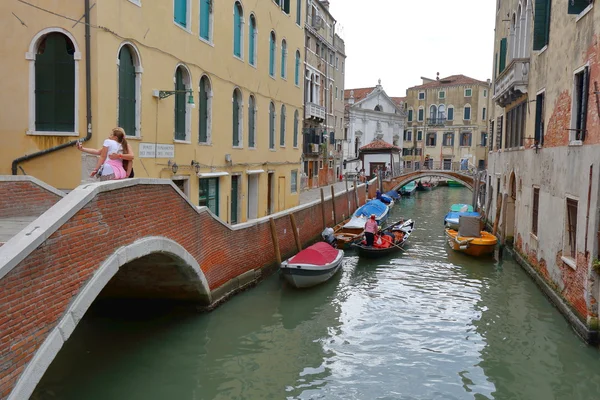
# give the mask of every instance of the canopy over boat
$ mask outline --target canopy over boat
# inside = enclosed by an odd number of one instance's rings
[[[343,228],[350,229],[364,229],[364,228],[366,224],[367,218],[363,216],[359,217],[353,216],[343,227]]]
[[[330,264],[338,257],[339,251],[328,244],[324,242],[318,242],[301,251],[289,260],[289,264],[301,264],[324,265]]]
[[[368,202],[364,205],[359,208],[354,214],[354,216],[363,216],[368,218],[373,213],[376,217],[384,214],[388,209],[387,205],[380,201],[375,199]]]

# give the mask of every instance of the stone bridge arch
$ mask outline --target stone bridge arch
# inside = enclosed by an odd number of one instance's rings
[[[124,283],[129,283],[129,294],[138,297],[155,297],[194,301],[208,306],[211,302],[211,292],[205,275],[194,257],[184,248],[173,240],[163,237],[147,237],[120,248],[103,261],[72,301],[58,322],[34,353],[33,357],[21,375],[9,397],[8,400],[27,399],[32,394],[47,369],[94,301],[105,288],[110,289],[110,295],[123,295]],[[136,282],[132,277],[140,272],[140,267],[157,262],[162,270],[158,273],[147,268],[147,273],[141,276],[141,281]],[[116,281],[121,270],[125,270],[125,276]],[[127,271],[128,267],[133,267],[133,271]],[[163,280],[166,276],[172,279]],[[147,278],[154,279],[153,283]]]
[[[387,191],[400,189],[403,186],[413,181],[429,177],[438,177],[456,181],[462,184],[472,192],[474,189],[475,180],[473,176],[451,171],[421,170],[407,173],[394,178],[388,181],[384,181],[385,189]]]

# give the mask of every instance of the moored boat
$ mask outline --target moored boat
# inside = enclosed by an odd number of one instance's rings
[[[336,240],[338,250],[339,249],[344,249],[348,245],[360,239],[363,235],[366,222],[367,218],[363,216],[353,217],[345,221],[333,228],[334,230],[334,236]]]
[[[416,190],[419,191],[431,191],[433,187],[432,187],[431,183],[427,182],[418,181],[416,186]]]
[[[351,246],[357,250],[359,257],[374,258],[381,257],[404,250],[403,246],[407,241],[414,229],[415,222],[411,219],[405,220],[407,221],[401,220],[380,231],[375,237],[375,242],[373,246],[367,246],[366,242],[354,243]]]
[[[390,206],[376,199],[374,199],[369,201],[365,204],[357,209],[353,215],[353,217],[364,217],[365,219],[369,217],[373,214],[375,215],[378,225],[380,225],[386,221],[389,213]]]
[[[400,195],[408,197],[413,195],[417,187],[416,181],[412,181],[407,184],[401,187],[400,190]]]
[[[482,215],[478,212],[474,212],[473,206],[466,204],[453,204],[450,208],[450,210],[444,218],[444,223],[445,227],[451,229],[458,230],[459,226],[459,220],[460,216],[468,216],[479,217]]]
[[[464,185],[456,181],[452,180],[448,180],[447,182],[447,186],[450,187],[464,187]]]
[[[497,238],[490,233],[480,229],[481,217],[471,216],[459,216],[459,230],[446,228],[445,232],[449,246],[454,250],[473,256],[482,256],[492,254],[497,243]]]
[[[344,254],[343,250],[336,249],[327,243],[323,242],[317,242],[298,253],[281,264],[280,270],[285,279],[293,286],[297,288],[308,288],[322,283],[328,280],[337,273],[341,266]]]

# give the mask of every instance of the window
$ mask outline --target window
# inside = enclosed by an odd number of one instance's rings
[[[278,3],[279,4],[280,4],[282,10],[287,14],[291,13],[290,12],[290,0],[279,0]]]
[[[573,100],[571,123],[571,136],[570,140],[583,141],[585,140],[586,133],[589,84],[589,67],[586,66],[580,71],[576,73],[574,77]]]
[[[536,109],[535,132],[534,136],[535,138],[535,144],[539,146],[543,146],[544,138],[545,104],[545,92],[540,92],[536,97]]]
[[[248,52],[249,64],[256,67],[256,61],[257,55],[256,57],[257,50],[256,45],[257,37],[257,33],[256,20],[254,15],[250,15],[249,32],[249,47]]]
[[[338,68],[339,64],[339,58],[337,55],[335,58],[335,66],[336,70],[340,69]]]
[[[419,130],[418,132],[417,130],[417,141],[422,141],[423,131]]]
[[[76,61],[74,57],[76,51],[73,42],[64,34],[57,32],[51,32],[41,37],[36,44],[37,50],[33,60],[35,73],[32,77],[35,83],[35,90],[30,95],[35,97],[35,106],[31,113],[35,115],[35,125],[30,127],[30,131],[43,132],[75,132],[77,116],[77,104],[76,100],[77,78],[75,74]]]
[[[513,148],[522,147],[524,144],[525,129],[527,112],[527,101],[523,101],[506,113],[506,138],[504,146],[506,148]]]
[[[495,122],[493,119],[489,121],[489,151],[493,151],[494,137],[494,128]]]
[[[271,77],[275,77],[275,61],[276,39],[275,34],[272,30],[270,34],[269,66],[269,74]]]
[[[439,91],[438,96],[439,99],[445,99],[445,91]]]
[[[412,141],[412,130],[405,130],[404,135],[403,141]]]
[[[418,113],[418,121],[423,121],[424,117],[424,110],[423,108],[419,108]]]
[[[568,14],[573,14],[577,15],[582,13],[586,8],[592,4],[594,0],[570,0],[568,3]]]
[[[464,97],[471,97],[472,95],[472,89],[468,88],[464,90]]]
[[[199,143],[203,143],[206,144],[211,142],[211,121],[212,95],[211,87],[209,79],[207,76],[203,76],[200,81],[199,94],[198,103],[199,101]]]
[[[285,79],[286,77],[287,79],[287,44],[285,40],[282,41],[281,50],[281,78]]]
[[[486,98],[487,98],[487,89],[484,89],[483,92],[483,97]]]
[[[577,239],[576,241],[577,227],[578,201],[573,199],[567,198],[566,204],[567,208],[566,213],[566,224],[565,228],[567,235],[568,240],[563,254],[568,257],[576,260],[576,249]]]
[[[177,91],[174,96],[175,98],[175,125],[174,140],[187,141],[189,140],[190,113],[189,110],[189,106],[187,99],[188,92],[190,91],[190,83],[191,81],[189,73],[186,68],[180,65],[177,68],[175,76],[175,90]]]
[[[498,150],[500,150],[502,145],[503,124],[503,116],[501,116],[497,118],[497,126],[496,133],[497,131],[496,138],[496,146]]]
[[[293,147],[296,148],[298,147],[298,143],[299,123],[299,113],[297,109],[294,114],[294,122],[293,143]]]
[[[533,191],[532,217],[532,226],[531,231],[536,237],[538,234],[538,226],[539,204],[539,188],[534,188]]]
[[[118,126],[124,129],[127,136],[139,136],[138,125],[136,116],[137,112],[137,78],[136,71],[132,51],[128,45],[123,45],[119,53],[119,66],[118,119]]]
[[[248,108],[248,147],[252,148],[256,148],[256,108],[255,99],[252,95],[249,97]]]
[[[242,30],[243,20],[243,10],[241,5],[239,2],[235,2],[234,7],[234,19],[233,23],[234,27],[234,33],[233,54],[237,57],[242,58],[243,28]]]
[[[375,106],[374,111],[381,112],[383,111],[381,105],[379,105],[379,104]]]
[[[418,99],[420,100],[424,100],[425,98],[425,92],[419,92],[418,95]]]
[[[297,25],[301,25],[301,21],[302,5],[302,0],[296,0],[297,7],[296,14],[296,23]]]
[[[297,181],[298,179],[298,170],[292,170],[291,173],[291,193],[297,193],[298,189]]]
[[[273,102],[271,102],[269,108],[269,149],[275,149],[275,107]]]
[[[485,132],[481,132],[480,135],[480,146],[485,147],[487,146],[487,133]]]
[[[460,144],[458,144],[462,147],[466,147],[471,146],[472,140],[472,136],[471,132],[464,132],[460,134]]]
[[[210,42],[212,39],[211,35],[212,33],[212,21],[213,11],[212,9],[214,0],[200,0],[200,37],[205,40]]]
[[[454,118],[453,117],[454,109],[451,105],[449,108],[448,106],[448,111],[447,120],[449,121],[453,121]]]
[[[471,118],[471,107],[469,106],[465,106],[464,108],[464,112],[463,119],[466,120],[470,120]]]
[[[507,38],[502,38],[500,42],[499,69],[498,74],[502,73],[506,67],[507,53]],[[466,94],[465,97],[467,97]]]
[[[444,104],[440,104],[438,108],[438,116],[437,116],[439,124],[440,123],[444,123],[446,118],[446,109]]]
[[[207,206],[217,217],[219,214],[219,178],[205,178],[199,180],[199,206]]]
[[[286,121],[286,109],[285,105],[281,105],[280,125],[280,146],[283,147],[285,146],[285,141]]]
[[[533,50],[540,50],[546,46],[549,42],[550,17],[551,9],[551,0],[535,0],[533,39]]]
[[[233,113],[232,124],[232,144],[236,147],[241,146],[242,132],[242,95],[240,90],[236,88],[233,93],[232,102]]]
[[[453,147],[454,145],[454,134],[450,132],[449,133],[445,133],[443,137],[443,146]]]
[[[428,133],[427,136],[426,142],[426,146],[436,146],[437,136],[437,134],[435,133]]]
[[[435,120],[437,116],[437,106],[435,105],[431,105],[430,108],[430,119],[431,119]]]
[[[411,122],[413,121],[413,111],[414,110],[410,109],[408,111],[408,121]]]
[[[482,110],[482,120],[485,120],[486,118],[486,110],[485,106]]]
[[[338,94],[338,88],[336,85],[335,90],[335,98],[337,101],[339,97]]]
[[[188,23],[188,0],[174,0],[174,21],[179,25],[187,29]]]
[[[296,51],[295,64],[295,80],[294,78],[295,85],[299,86],[299,82],[300,66],[300,54],[299,50]]]

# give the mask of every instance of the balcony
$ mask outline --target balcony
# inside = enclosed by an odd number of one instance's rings
[[[305,119],[325,120],[326,111],[325,107],[317,105],[317,104],[307,102],[305,106]]]
[[[436,118],[427,118],[427,124],[430,126],[444,126],[446,123],[446,118],[444,117],[440,117]]]
[[[530,62],[528,58],[520,58],[518,59],[513,59],[504,71],[496,78],[494,88],[494,95],[493,99],[500,107],[504,107],[514,101],[527,92]]]

